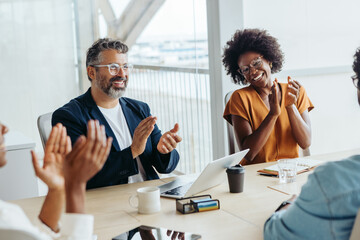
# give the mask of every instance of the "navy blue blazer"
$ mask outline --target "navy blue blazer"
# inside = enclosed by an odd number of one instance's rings
[[[97,106],[91,94],[91,87],[86,93],[72,100],[68,103],[54,112],[52,116],[52,124],[54,127],[57,123],[61,123],[65,126],[73,144],[81,134],[86,136],[87,130],[87,122],[91,119],[97,119],[101,124],[105,126],[107,136],[114,138],[109,156],[102,169],[91,179],[87,182],[87,189],[95,188],[114,185],[128,183],[128,177],[136,174],[139,172],[136,160],[133,159],[130,147],[122,149],[119,145],[113,132],[103,115]],[[154,129],[148,139],[146,145],[145,151],[139,157],[145,171],[147,180],[151,180],[159,178],[153,167],[160,173],[171,173],[176,167],[179,160],[179,153],[175,150],[168,154],[161,154],[157,149],[157,145],[162,134],[156,124]],[[132,138],[135,129],[141,121],[151,115],[149,106],[146,103],[128,98],[121,97],[119,100],[129,128]]]

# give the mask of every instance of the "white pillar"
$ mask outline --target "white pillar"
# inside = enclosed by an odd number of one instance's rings
[[[208,35],[209,59],[210,85],[211,111],[212,132],[213,154],[214,159],[222,157],[228,154],[228,144],[227,135],[225,129],[225,121],[222,117],[224,109],[224,98],[227,92],[237,89],[239,86],[232,83],[230,77],[226,75],[222,62],[223,49],[226,43],[231,37],[237,29],[242,29],[244,25],[243,16],[243,0],[207,0],[207,13]]]
[[[96,3],[94,0],[74,0],[74,6],[76,41],[76,45],[77,63],[79,64],[79,68],[78,72],[79,76],[79,84],[80,94],[86,91],[90,86],[90,82],[87,77],[86,64],[86,51],[93,43],[98,37],[98,16],[97,11],[98,11]]]

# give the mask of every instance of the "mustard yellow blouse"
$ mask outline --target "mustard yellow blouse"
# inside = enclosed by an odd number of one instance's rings
[[[259,163],[275,161],[284,158],[295,158],[299,156],[298,151],[299,151],[299,147],[292,134],[290,123],[284,102],[287,89],[287,84],[283,83],[280,83],[282,97],[281,104],[281,113],[277,120],[273,129],[267,141],[256,157],[253,159],[252,163]],[[232,115],[239,116],[249,122],[253,131],[257,129],[268,114],[269,110],[264,103],[256,91],[252,86],[249,86],[235,91],[231,97],[225,108],[223,116],[225,120],[232,124]],[[304,87],[301,87],[296,106],[301,115],[307,108],[310,112],[314,107],[306,93]]]

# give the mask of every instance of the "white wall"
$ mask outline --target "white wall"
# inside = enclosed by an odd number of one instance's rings
[[[264,0],[244,0],[244,26],[247,28],[259,28],[268,30],[270,34],[277,38],[285,54],[285,70],[290,69],[328,67],[350,65],[352,55],[354,54],[356,47],[360,46],[360,30],[359,32],[360,20],[358,11],[360,8],[360,1],[356,0],[345,0],[341,1],[337,0],[274,0],[270,1]]]
[[[357,92],[350,77],[353,73],[348,72],[330,75],[321,75],[305,77],[294,77],[302,83],[315,107],[310,113],[312,125],[312,144],[310,148],[311,154],[317,154],[333,152],[350,149],[359,148],[360,130],[359,124],[360,118],[360,108],[357,101]]]
[[[237,28],[241,28],[243,25],[243,17],[241,13],[243,12],[243,0],[207,0],[208,35],[209,61],[210,87],[211,114],[213,154],[214,160],[228,154],[227,139],[227,134],[225,131],[225,122],[222,116],[224,109],[224,98],[227,92],[231,91],[239,87],[239,86],[232,84],[230,79],[226,74],[221,60],[223,52],[223,47],[230,38]]]
[[[11,130],[16,130],[33,139],[36,143],[36,149],[41,152],[42,148],[36,124],[37,117],[41,114],[49,112],[61,106],[79,93],[79,89],[75,71],[72,2],[71,0],[19,0],[17,1],[0,1],[0,110],[0,121],[7,125]]]
[[[353,74],[351,70],[355,49],[360,46],[360,31],[357,30],[360,25],[360,19],[357,14],[360,7],[360,1],[352,0],[339,1],[331,0],[276,0],[272,1],[264,0],[244,0],[240,1],[226,0],[208,0],[208,3],[218,2],[219,6],[219,29],[221,49],[237,29],[250,28],[266,29],[272,35],[277,38],[285,55],[285,63],[282,73],[277,75],[282,81],[286,81],[286,76],[290,75],[301,82],[305,87],[310,98],[316,107],[310,114],[312,125],[312,138],[311,153],[316,154],[332,152],[355,148],[359,147],[358,141],[360,134],[360,128],[356,125],[360,118],[360,108],[357,103],[356,90],[350,78]],[[224,94],[229,91],[241,87],[232,83],[229,77],[225,76],[222,68],[222,76],[216,73],[222,82],[221,88],[217,87]],[[210,15],[208,10],[208,18],[217,18],[217,15]],[[222,134],[212,135],[215,138],[224,136]],[[218,125],[217,130],[222,129]]]

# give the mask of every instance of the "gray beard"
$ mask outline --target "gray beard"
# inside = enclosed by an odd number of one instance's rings
[[[120,89],[116,90],[113,88],[111,86],[109,90],[108,88],[106,93],[104,90],[103,90],[108,96],[112,98],[117,99],[121,97],[125,94],[125,90],[127,89]]]
[[[95,82],[96,86],[102,90],[106,95],[114,99],[117,99],[123,96],[125,93],[127,85],[127,81],[125,84],[125,88],[121,89],[114,89],[111,84],[109,86],[105,86],[104,81],[103,79],[100,79],[100,81],[96,80]]]

